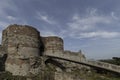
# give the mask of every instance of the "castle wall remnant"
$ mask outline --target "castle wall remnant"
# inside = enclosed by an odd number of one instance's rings
[[[82,57],[81,54],[78,54],[78,55],[68,51],[69,52],[64,51],[64,47],[63,39],[59,37],[55,36],[43,37],[40,36],[40,32],[36,29],[30,26],[24,25],[18,25],[14,24],[16,25],[12,25],[8,26],[4,31],[3,29],[2,40],[2,46],[1,46],[7,54],[8,56],[5,63],[5,70],[10,72],[14,75],[26,76],[30,76],[31,74],[35,75],[40,72],[40,63],[39,58],[42,53],[44,57],[45,56],[60,56],[61,58],[61,55],[65,57],[69,57],[74,55],[74,57],[78,57],[78,58]],[[45,49],[43,50],[44,52],[41,51],[41,48]]]
[[[43,37],[42,40],[43,38],[44,48],[44,55],[55,55],[63,53],[64,49],[63,45],[63,41],[60,37],[54,36],[50,36],[48,37]]]
[[[66,69],[66,71],[71,72],[72,70],[72,68],[70,68],[71,70],[65,68],[77,66],[76,63],[84,64],[87,65],[104,69],[109,70],[120,73],[120,67],[115,65],[98,62],[85,60],[87,59],[85,57],[80,50],[80,52],[78,52],[64,51],[64,43],[62,38],[56,36],[42,37],[40,36],[40,32],[36,29],[30,26],[24,25],[18,25],[14,24],[16,25],[12,25],[8,26],[4,31],[3,29],[2,40],[2,44],[0,47],[0,58],[3,57],[2,60],[5,64],[5,70],[10,72],[14,75],[25,76],[29,76],[27,77],[33,76],[38,74],[43,71],[41,70],[47,70],[45,69],[46,65],[45,62],[48,63],[46,62],[51,63],[49,62],[54,61],[53,63],[55,64],[56,62],[57,68],[55,67],[52,68],[55,68],[55,71],[61,71],[58,67],[59,67],[64,70]],[[56,77],[58,77],[55,73],[55,80],[64,80],[68,77],[65,75],[66,78],[60,79]],[[71,62],[74,62],[75,64],[71,64]],[[3,54],[7,54],[7,56],[5,55]],[[74,80],[73,78],[72,80]]]
[[[33,67],[37,64],[34,63],[37,63],[38,56],[40,55],[40,38],[39,31],[38,31],[34,28],[30,26],[12,25],[8,26],[3,32],[2,42],[2,46],[6,48],[6,51],[8,55],[7,59],[5,63],[5,67],[6,71],[12,72],[14,74],[12,75],[16,75],[29,76],[31,74],[37,74],[39,71],[39,67],[35,68]]]
[[[64,51],[63,56],[61,57],[68,59],[81,61],[85,61],[86,59],[84,55],[83,56],[82,52],[76,52],[68,51]]]

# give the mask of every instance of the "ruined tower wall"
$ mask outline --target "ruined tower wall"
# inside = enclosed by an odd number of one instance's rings
[[[12,55],[16,55],[16,52],[14,51],[19,51],[20,56],[21,55],[24,55],[24,57],[36,56],[39,55],[40,40],[38,39],[40,39],[39,34],[39,32],[34,28],[27,26],[14,25],[10,25],[8,28],[3,31],[2,46],[5,46],[7,48],[8,56],[10,53],[10,55],[14,54]]]
[[[74,52],[68,51],[64,51],[64,49],[63,45],[64,47],[63,43],[64,45],[63,39],[55,36],[50,36],[48,37],[43,37],[42,40],[43,38],[44,48],[45,48],[44,51],[44,55],[49,56],[63,58],[74,60],[83,61],[85,60],[85,56],[80,52]]]
[[[22,25],[9,25],[4,31],[3,29],[2,42],[2,47],[7,55],[8,55],[7,59],[5,63],[5,70],[10,72],[14,75],[25,76],[31,76],[36,75],[40,72],[41,66],[40,68],[41,64],[40,56],[42,53],[44,57],[48,58],[50,58],[45,56],[50,56],[55,57],[53,56],[60,58],[71,59],[75,60],[74,59],[80,60],[85,59],[82,54],[72,52],[68,51],[64,51],[64,44],[63,39],[59,38],[61,37],[54,36],[44,37],[40,37],[40,33],[34,28],[30,26]],[[59,59],[58,61],[60,61]]]
[[[39,33],[36,29],[29,26],[13,25],[9,25],[11,26],[7,26],[9,27],[3,31],[2,44],[2,46],[6,48],[6,51],[8,55],[5,65],[6,72],[7,71],[8,71],[12,73],[13,73],[13,75],[29,76],[29,74],[36,74],[37,71],[38,73],[38,68],[32,68],[32,65],[33,67],[35,62],[36,64],[36,59],[40,54],[40,37]],[[15,69],[17,70],[14,70]]]
[[[43,37],[42,40],[43,38],[44,48],[44,55],[58,55],[64,52],[64,49],[63,44],[64,44],[62,39],[59,37],[54,36],[51,36],[47,37]]]

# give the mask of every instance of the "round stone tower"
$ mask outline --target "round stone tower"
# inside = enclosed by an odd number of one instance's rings
[[[42,40],[43,38],[44,48],[44,55],[53,55],[51,56],[63,53],[64,49],[63,45],[63,41],[60,37],[54,36],[50,36],[48,37],[43,37]]]
[[[8,56],[6,61],[5,66],[6,71],[8,71],[12,73],[14,75],[26,76],[30,76],[30,74],[37,74],[39,72],[39,68],[37,64],[36,63],[38,62],[38,58],[41,53],[40,52],[40,45],[41,47],[40,36],[39,31],[38,31],[34,28],[30,26],[24,25],[25,26],[21,25],[18,25],[14,24],[16,25],[11,25],[6,28],[3,32],[2,42],[2,46],[5,47],[5,51],[6,51]]]

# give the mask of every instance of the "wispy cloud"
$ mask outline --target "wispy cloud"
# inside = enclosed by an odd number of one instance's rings
[[[0,15],[2,16],[6,16],[7,15],[6,10],[15,11],[17,11],[18,10],[16,6],[17,5],[15,5],[13,0],[2,0],[0,3]]]
[[[12,16],[7,16],[7,19],[11,21],[17,20],[16,19],[16,18]]]
[[[9,24],[9,23],[2,21],[0,21],[0,28],[2,29],[6,28]]]
[[[91,11],[87,11],[87,14],[86,15],[81,17],[78,13],[75,13],[72,18],[70,22],[67,23],[68,27],[64,33],[65,35],[73,38],[97,38],[95,37],[100,38],[114,38],[120,36],[120,33],[115,31],[112,31],[112,28],[111,31],[109,31],[110,29],[109,30],[105,29],[105,31],[103,27],[103,30],[99,24],[103,24],[109,26],[112,24],[117,22],[118,21],[115,21],[119,19],[116,17],[114,12],[111,12],[111,14],[106,16],[107,15],[103,15],[96,12],[99,10],[95,9],[91,9]]]
[[[97,32],[92,32],[80,33],[79,38],[97,38],[95,37],[102,38],[112,38],[120,36],[120,33],[118,32],[109,32],[103,31],[99,31]]]
[[[23,20],[19,21],[21,20],[19,19],[18,18],[13,16],[9,14],[10,12],[15,13],[18,11],[18,8],[14,2],[14,0],[2,0],[0,3],[0,30],[2,30],[8,26],[8,25],[20,22],[23,22]]]
[[[119,19],[115,14],[115,12],[111,12],[112,19],[113,17],[114,19],[119,20]]]
[[[95,28],[97,25],[97,24],[101,23],[102,24],[110,24],[112,22],[111,17],[107,16],[105,16],[101,15],[103,16],[98,15],[94,15],[98,13],[94,13],[97,11],[95,10],[94,10],[92,11],[87,15],[89,16],[81,17],[79,16],[81,15],[75,14],[73,16],[72,21],[68,23],[68,26],[73,30],[79,30],[84,31]]]
[[[49,24],[56,24],[56,22],[49,16],[45,14],[41,14],[40,12],[37,12],[37,14],[36,18],[45,22]]]
[[[41,30],[41,35],[46,37],[47,36],[58,36],[55,32],[47,30]]]
[[[9,24],[5,22],[1,21],[0,22],[0,42],[1,44],[2,36],[2,30],[6,28]]]

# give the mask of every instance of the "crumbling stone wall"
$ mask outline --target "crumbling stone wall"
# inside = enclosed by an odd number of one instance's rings
[[[46,58],[47,67],[48,65],[50,69],[48,70],[51,70],[55,73],[53,74],[49,73],[50,76],[54,76],[54,79],[52,79],[48,76],[47,75],[48,79],[49,80],[84,80],[79,78],[81,77],[79,76],[77,76],[73,74],[73,70],[77,68],[78,70],[78,71],[82,69],[83,67],[89,69],[87,70],[91,69],[87,67],[82,65],[67,61],[58,59],[54,59],[48,58],[47,60]],[[61,57],[72,59],[74,59],[72,58],[79,60],[84,60],[86,59],[84,55],[83,56],[82,52],[78,52],[64,51],[64,47],[63,47],[64,45],[63,40],[61,38],[54,36],[51,36],[47,37],[43,37],[42,40],[43,38],[44,48],[44,53],[42,53],[46,56],[58,57],[62,58]]]
[[[61,55],[66,57],[79,56],[78,58],[82,59],[86,59],[85,58],[82,54],[82,53],[77,54],[77,53],[72,52],[68,51],[64,51],[64,46],[63,39],[60,39],[62,38],[56,36],[42,37],[40,36],[40,32],[36,29],[30,26],[24,25],[18,25],[14,24],[16,25],[12,25],[8,26],[4,31],[3,29],[2,38],[2,44],[0,48],[2,50],[0,50],[3,55],[6,54],[7,54],[7,58],[5,62],[5,70],[10,72],[14,75],[25,76],[31,76],[39,74],[40,71],[45,69],[46,64],[42,64],[48,60],[49,60],[49,55],[54,56],[54,55],[61,56]],[[69,66],[73,67],[73,64],[68,62],[66,62],[63,60],[59,60],[55,59],[55,62],[58,61],[58,65],[57,63],[58,66],[60,61],[61,65],[68,67]],[[65,65],[66,63],[67,65],[67,66]],[[74,65],[76,65],[75,63]],[[57,67],[56,69],[58,69]]]
[[[46,64],[43,75],[45,75],[45,78],[42,80],[87,80],[82,78],[81,79],[81,75],[79,75],[84,73],[84,71],[87,72],[91,69],[89,68],[86,69],[86,66],[76,65],[78,64],[73,64],[72,62],[61,60],[53,59],[55,60],[51,62],[53,62],[59,65],[60,66],[57,66],[53,64],[51,64],[50,60],[48,64],[47,62],[47,66]],[[65,67],[64,68],[64,69],[61,68]],[[87,70],[84,70],[85,69]]]
[[[64,48],[63,45],[64,47],[63,43],[64,44],[62,39],[60,37],[54,36],[50,36],[48,37],[43,37],[42,40],[43,38],[44,48],[44,55],[55,55],[60,54],[64,52]]]
[[[5,70],[10,72],[14,75],[32,77],[40,73],[42,73],[41,76],[45,78],[41,79],[42,80],[68,80],[66,79],[73,80],[80,80],[79,73],[78,72],[82,72],[85,67],[86,68],[89,69],[89,67],[78,65],[80,64],[72,63],[75,62],[82,62],[87,65],[93,66],[106,69],[108,70],[110,69],[111,71],[120,72],[120,67],[118,66],[105,63],[98,62],[92,61],[87,61],[85,57],[82,53],[83,52],[78,52],[64,51],[64,44],[62,39],[56,36],[42,37],[40,36],[40,32],[36,29],[30,26],[24,25],[18,25],[14,24],[16,25],[12,25],[8,26],[4,31],[3,29],[2,40],[2,44],[0,47],[0,58],[2,66],[5,65]],[[50,71],[49,71],[51,67],[53,68],[51,73]],[[49,66],[48,64],[52,65],[53,66]],[[74,72],[75,70],[75,74],[73,74]],[[46,74],[47,71],[47,76]],[[47,66],[47,70],[46,68]],[[80,71],[81,69],[82,71]],[[77,77],[75,76],[77,75]],[[51,77],[52,75],[52,79]],[[56,57],[58,58],[55,58]],[[77,71],[77,74],[76,73]]]
[[[76,60],[74,59],[81,61],[85,61],[86,59],[82,52],[76,52],[68,51],[64,51],[63,55],[65,55],[63,56],[69,59],[74,60]]]
[[[7,27],[3,32],[2,42],[2,46],[6,48],[6,52],[8,56],[7,59],[5,63],[5,67],[6,71],[8,71],[12,73],[13,73],[13,75],[29,76],[31,74],[37,74],[39,71],[39,66],[37,67],[33,67],[36,66],[38,62],[38,58],[41,53],[40,52],[40,38],[39,31],[38,31],[34,28],[29,26],[13,25],[11,25]]]

